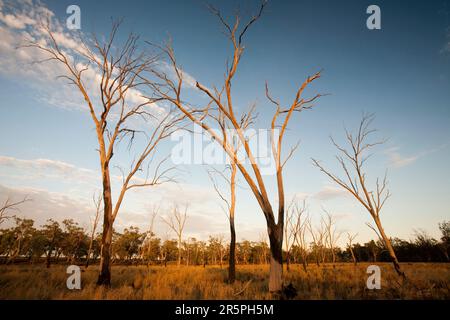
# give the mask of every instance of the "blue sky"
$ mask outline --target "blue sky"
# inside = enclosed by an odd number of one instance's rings
[[[344,125],[349,128],[356,127],[363,111],[377,114],[375,124],[381,137],[389,137],[388,143],[380,147],[368,167],[368,176],[374,178],[389,169],[389,186],[393,195],[382,212],[387,232],[392,236],[411,238],[414,228],[421,228],[438,237],[437,223],[449,217],[450,169],[450,5],[444,1],[271,1],[261,19],[249,30],[245,40],[245,52],[233,86],[235,104],[240,111],[256,100],[260,113],[259,128],[266,128],[272,110],[264,96],[264,82],[268,81],[272,94],[288,104],[305,77],[321,69],[323,73],[308,93],[330,93],[319,101],[313,110],[302,113],[291,122],[286,142],[291,145],[300,138],[301,147],[285,169],[286,194],[307,197],[311,215],[319,219],[323,206],[338,217],[337,227],[344,231],[358,232],[358,242],[375,237],[365,225],[371,218],[353,199],[340,192],[311,163],[310,157],[321,159],[331,170],[337,170],[328,136],[342,137]],[[144,40],[160,43],[171,36],[179,63],[188,74],[208,86],[221,83],[230,46],[217,19],[207,11],[203,1],[136,1],[118,2],[67,1],[19,2],[14,4],[1,0],[0,32],[3,43],[0,47],[0,135],[0,197],[34,194],[36,199],[22,212],[39,220],[52,216],[63,218],[75,211],[79,220],[87,222],[92,210],[91,193],[98,188],[98,161],[95,149],[95,134],[89,116],[76,93],[51,77],[50,69],[31,70],[20,52],[11,49],[26,29],[19,22],[47,7],[61,21],[65,21],[67,5],[76,4],[81,8],[82,33],[104,34],[109,30],[111,17],[125,17],[121,35],[134,31]],[[227,233],[226,220],[202,165],[185,166],[180,185],[141,190],[129,195],[117,222],[119,227],[136,224],[144,228],[148,225],[149,209],[155,202],[189,201],[191,217],[187,230],[192,236],[203,238],[212,233]],[[246,188],[239,188],[237,222],[238,237],[257,240],[264,231],[264,219],[256,203]],[[238,6],[243,19],[255,12],[259,2],[211,1],[230,19]],[[376,3],[381,9],[381,30],[367,30],[366,7]],[[125,152],[117,157],[125,164],[130,155]],[[170,152],[171,143],[162,146],[162,152]],[[192,92],[195,101],[206,101]],[[159,225],[160,237],[167,231]]]

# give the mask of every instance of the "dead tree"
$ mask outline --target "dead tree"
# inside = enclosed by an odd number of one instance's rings
[[[88,251],[86,257],[86,261],[85,268],[87,269],[89,265],[93,244],[95,238],[95,234],[99,220],[101,211],[102,211],[101,204],[102,196],[100,192],[97,198],[96,198],[94,193],[93,200],[94,204],[96,208],[96,213],[93,220],[92,221],[92,227],[91,234]]]
[[[326,231],[323,224],[323,221],[320,222],[320,227],[313,228],[315,227],[312,224],[311,219],[308,219],[307,223],[307,227],[311,236],[314,254],[317,266],[320,266],[320,263],[324,263],[326,255],[325,256],[324,243],[325,235]]]
[[[223,262],[223,258],[225,254],[225,249],[223,245],[224,238],[225,237],[221,234],[217,236],[217,241],[219,253],[219,262],[220,268],[222,268]]]
[[[353,250],[353,245],[352,243],[354,239],[355,239],[358,234],[355,234],[353,235],[349,233],[347,233],[347,237],[348,241],[347,245],[351,254],[353,262],[356,267],[357,263],[357,260]]]
[[[235,159],[237,158],[240,145],[239,140],[234,138],[234,135],[230,134],[229,127],[223,112],[219,112],[219,116],[217,117],[212,116],[219,126],[220,127],[221,137],[225,145],[231,144],[234,157],[228,157],[230,164],[228,165],[229,171],[229,177],[222,172],[215,170],[208,172],[216,192],[227,207],[227,216],[229,221],[230,233],[229,259],[228,276],[228,282],[233,284],[235,280],[236,250],[236,240],[235,219],[236,197],[236,188],[237,166]],[[227,197],[221,192],[216,179],[214,179],[213,173],[220,176],[229,186],[229,196]],[[249,119],[242,125],[246,128],[252,124],[253,120]]]
[[[173,207],[171,215],[167,218],[161,217],[164,223],[166,223],[169,228],[174,231],[177,237],[178,256],[177,261],[177,265],[180,266],[181,264],[182,241],[182,237],[187,217],[187,211],[188,207],[186,204],[184,211],[185,212],[181,212],[177,206]]]
[[[367,160],[372,154],[369,153],[372,148],[385,142],[385,140],[370,142],[368,141],[376,130],[370,128],[374,119],[374,115],[363,115],[356,133],[352,133],[346,130],[346,140],[349,146],[345,147],[341,146],[331,137],[332,144],[337,148],[339,153],[336,158],[344,174],[344,178],[339,177],[322,166],[318,160],[313,159],[313,163],[334,182],[346,190],[357,199],[357,200],[369,213],[374,221],[380,237],[388,251],[397,274],[405,278],[405,274],[401,269],[390,239],[385,232],[380,219],[380,213],[385,203],[391,195],[387,187],[387,173],[381,181],[377,177],[374,189],[369,189],[367,180],[367,176],[363,167]]]
[[[324,209],[325,213],[325,217],[322,217],[322,221],[324,226],[325,234],[325,246],[329,248],[331,252],[331,260],[334,267],[334,265],[336,261],[336,254],[335,249],[336,251],[337,242],[341,236],[343,234],[337,230],[335,226],[335,221],[333,215],[328,212]]]
[[[111,277],[111,248],[113,232],[113,225],[127,191],[137,187],[153,186],[172,180],[167,173],[174,168],[163,169],[165,159],[155,165],[154,170],[150,170],[158,144],[172,133],[181,119],[175,119],[171,112],[160,112],[157,103],[161,100],[145,93],[142,79],[157,60],[156,56],[152,56],[138,49],[138,36],[130,34],[122,44],[116,38],[120,22],[113,24],[110,35],[102,42],[94,35],[91,40],[79,39],[79,49],[66,50],[54,35],[49,24],[41,26],[47,31],[47,42],[30,42],[25,47],[34,48],[46,54],[48,58],[40,62],[51,62],[61,65],[65,71],[60,77],[76,87],[83,97],[95,129],[97,140],[102,181],[103,203],[103,225],[100,269],[97,284],[109,286]],[[122,180],[117,199],[113,204],[110,167],[119,142],[127,141],[130,150],[138,137],[143,139],[143,148],[136,152],[136,157],[131,162],[129,170],[119,168],[122,172]],[[152,121],[152,128],[147,132],[142,132],[133,127],[137,120]],[[146,178],[140,178],[135,175],[147,168]],[[95,73],[95,77],[90,78],[86,76],[88,70]]]
[[[291,229],[291,233],[293,234],[294,242],[300,251],[300,255],[303,268],[306,273],[307,269],[308,247],[306,237],[306,233],[310,219],[307,212],[306,207],[306,201],[303,201],[303,205],[301,206],[297,203],[294,204],[293,209]]]
[[[286,255],[286,270],[289,271],[290,269],[290,255],[293,243],[295,240],[295,232],[293,218],[294,220],[295,210],[295,198],[293,198],[291,202],[286,211],[285,223],[284,230],[284,240]]]
[[[153,206],[151,210],[150,220],[150,224],[145,241],[142,243],[147,245],[146,249],[147,253],[147,266],[148,268],[150,264],[152,245],[152,240],[154,235],[153,231],[154,227],[154,222],[159,212],[160,207],[159,205],[157,206]]]
[[[0,208],[0,224],[1,224],[5,221],[14,217],[6,214],[10,211],[20,211],[19,206],[24,203],[31,200],[26,197],[25,197],[21,200],[13,202],[10,198],[11,197],[8,197]]]
[[[304,89],[320,76],[320,72],[306,78],[296,92],[292,104],[284,106],[270,96],[268,87],[266,83],[266,98],[276,107],[270,122],[271,133],[270,137],[272,154],[275,163],[276,171],[277,200],[278,208],[274,209],[267,191],[266,182],[261,172],[261,167],[257,162],[257,151],[252,147],[244,133],[245,124],[253,119],[255,109],[253,105],[248,112],[238,114],[233,103],[232,83],[235,76],[244,51],[244,37],[249,29],[261,16],[266,4],[265,0],[259,9],[258,13],[242,26],[238,15],[233,24],[229,24],[224,18],[219,10],[212,8],[212,12],[216,15],[224,27],[233,49],[232,56],[225,72],[224,82],[221,89],[215,87],[211,89],[197,81],[196,88],[210,100],[207,106],[194,106],[182,100],[183,71],[177,62],[174,51],[170,43],[159,48],[166,54],[168,63],[171,68],[170,74],[155,69],[155,76],[160,80],[151,82],[152,88],[158,93],[160,98],[164,99],[174,105],[189,119],[210,135],[223,149],[236,165],[257,201],[265,218],[270,244],[271,258],[269,278],[269,291],[276,294],[281,292],[283,279],[282,256],[285,207],[285,195],[283,177],[283,169],[287,161],[293,154],[295,147],[282,159],[283,138],[290,122],[294,115],[311,108],[313,103],[320,95],[316,95],[310,98],[303,98]],[[236,131],[236,136],[243,148],[244,160],[236,156],[235,150],[230,142],[225,141],[212,129],[215,122],[211,115],[217,118],[223,115],[230,128]],[[279,133],[275,134],[276,129],[279,129]],[[249,163],[250,167],[244,164]]]

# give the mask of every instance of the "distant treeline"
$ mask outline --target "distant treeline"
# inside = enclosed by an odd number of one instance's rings
[[[65,220],[61,223],[50,219],[45,225],[35,229],[33,220],[14,217],[15,225],[9,228],[0,230],[0,258],[2,263],[15,263],[24,262],[35,263],[45,261],[49,267],[51,263],[63,262],[68,263],[79,263],[98,262],[101,249],[101,235],[99,234],[92,238],[79,224],[71,219]],[[112,248],[114,263],[129,264],[165,264],[177,261],[178,249],[177,240],[173,239],[163,240],[148,232],[142,232],[136,227],[125,228],[123,233],[114,232]],[[396,238],[391,239],[400,262],[448,262],[450,251],[450,222],[443,222],[438,225],[442,235],[439,240],[432,238],[424,232],[416,232],[415,239],[408,241]],[[226,264],[229,249],[224,238],[220,236],[210,236],[208,241],[200,241],[194,238],[189,238],[181,243],[182,265],[205,265],[212,264],[219,265]],[[264,264],[269,262],[270,256],[268,244],[263,241],[255,242],[245,241],[237,242],[236,251],[236,264]],[[389,262],[390,258],[381,240],[373,240],[363,244],[355,243],[351,247],[357,262]],[[289,255],[290,263],[303,263],[302,257],[306,257],[306,263],[312,263],[319,264],[333,261],[331,249],[324,246],[319,246],[311,244],[306,251],[298,246],[293,245]],[[336,262],[353,262],[350,246],[343,249],[338,247],[333,249]]]

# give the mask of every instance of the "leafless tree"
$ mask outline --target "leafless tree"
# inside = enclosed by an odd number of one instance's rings
[[[147,252],[148,261],[147,262],[147,266],[149,266],[150,262],[151,253],[152,247],[152,241],[154,234],[153,229],[154,231],[154,223],[155,219],[159,213],[160,205],[156,206],[152,206],[151,210],[150,219],[150,223],[146,238],[143,242],[143,247],[146,248]]]
[[[236,204],[236,188],[237,166],[236,160],[240,145],[239,140],[235,139],[232,134],[231,135],[223,113],[219,113],[218,117],[214,118],[219,126],[220,127],[221,137],[226,145],[228,144],[231,146],[234,157],[229,157],[230,164],[226,167],[229,169],[229,176],[220,171],[216,170],[209,171],[209,175],[216,192],[227,207],[227,216],[229,221],[230,233],[229,258],[228,277],[228,282],[232,284],[235,280],[236,250],[235,212]],[[213,177],[217,175],[221,177],[227,184],[229,188],[229,193],[228,197],[221,192],[217,180]],[[243,126],[247,127],[253,122],[249,119]]]
[[[346,130],[346,141],[350,147],[344,147],[340,145],[331,137],[331,141],[338,151],[337,160],[344,173],[344,178],[339,177],[322,166],[318,160],[313,159],[313,163],[334,182],[346,190],[358,200],[369,213],[373,219],[380,236],[389,253],[395,269],[399,276],[405,278],[405,274],[401,269],[397,258],[391,243],[390,239],[385,232],[381,222],[380,215],[381,210],[391,194],[387,188],[387,173],[382,180],[377,177],[375,186],[373,190],[369,189],[367,181],[367,176],[364,169],[364,165],[372,153],[368,153],[376,146],[385,143],[385,140],[370,142],[371,137],[377,130],[371,129],[371,125],[374,119],[374,114],[363,115],[356,133],[352,133]]]
[[[47,42],[29,42],[25,47],[34,48],[46,54],[48,58],[40,62],[50,62],[61,65],[66,71],[59,77],[66,80],[80,92],[84,99],[95,129],[97,139],[103,191],[103,225],[100,270],[97,284],[109,286],[111,277],[111,245],[113,233],[113,225],[127,191],[138,187],[153,186],[172,180],[168,173],[174,168],[163,169],[166,158],[155,165],[154,170],[150,170],[150,164],[153,164],[158,144],[172,133],[181,119],[175,118],[171,112],[159,112],[157,104],[161,99],[153,97],[145,93],[142,79],[157,60],[156,55],[150,55],[139,49],[138,36],[131,33],[122,44],[116,40],[120,22],[115,22],[112,27],[109,37],[101,41],[94,35],[90,38],[80,38],[79,48],[73,54],[63,49],[51,29],[50,22],[42,26],[47,32]],[[120,169],[122,173],[122,181],[116,202],[113,204],[110,168],[112,159],[120,142],[127,141],[130,149],[139,135],[144,140],[142,149],[138,151],[128,170]],[[141,131],[133,127],[138,120],[153,122],[149,132]],[[85,75],[88,70],[93,71],[96,75],[93,80]],[[137,177],[136,173],[147,170],[145,179]]]
[[[343,234],[335,228],[335,220],[332,214],[327,211],[324,208],[325,213],[325,217],[322,217],[322,221],[324,226],[325,234],[325,242],[326,246],[331,250],[332,263],[335,264],[336,260],[336,254],[335,249],[336,251],[337,242],[341,236]]]
[[[266,186],[266,182],[261,173],[261,168],[256,161],[257,154],[244,133],[245,125],[253,120],[255,115],[255,109],[254,104],[248,111],[238,115],[233,103],[232,84],[244,51],[244,37],[249,29],[261,16],[267,2],[263,1],[257,13],[243,25],[238,15],[232,25],[228,23],[219,10],[211,8],[212,13],[216,15],[224,27],[233,49],[231,63],[227,65],[224,82],[221,89],[215,87],[211,89],[197,81],[195,86],[211,101],[205,106],[194,107],[182,99],[183,71],[177,62],[174,51],[170,43],[159,48],[166,54],[173,76],[171,80],[170,74],[155,70],[155,75],[160,81],[151,83],[154,90],[159,93],[159,97],[168,101],[174,105],[194,123],[198,125],[212,137],[223,149],[236,165],[257,201],[266,220],[271,252],[271,257],[269,283],[269,291],[276,294],[281,292],[283,280],[282,255],[284,227],[285,203],[285,198],[283,178],[283,168],[295,151],[295,146],[283,160],[282,155],[283,139],[290,121],[294,115],[312,107],[314,101],[321,96],[317,94],[311,98],[304,98],[303,93],[307,86],[320,77],[320,72],[306,78],[298,89],[292,102],[288,107],[283,106],[270,95],[267,83],[266,86],[266,97],[276,107],[269,125],[271,129],[271,148],[276,168],[276,177],[278,210],[274,211]],[[229,141],[225,141],[212,127],[215,123],[214,119],[222,116],[236,134],[237,138],[242,145],[245,160],[236,156],[235,150]],[[279,134],[274,133],[279,127]],[[245,163],[251,163],[249,168]]]
[[[224,240],[224,236],[221,234],[217,236],[218,247],[219,251],[219,262],[220,268],[222,268],[223,260],[223,259],[225,255],[225,248],[223,244]]]
[[[353,241],[357,236],[359,234],[353,234],[347,233],[347,238],[348,240],[347,245],[349,249],[352,256],[352,260],[353,260],[355,267],[357,264],[357,260],[353,250]]]
[[[288,207],[286,211],[285,221],[284,234],[284,240],[286,255],[286,270],[289,271],[290,269],[290,255],[292,246],[295,240],[295,231],[296,233],[294,222],[293,220],[296,212],[295,211],[295,197],[294,197]]]
[[[181,264],[182,244],[182,240],[183,232],[185,225],[187,217],[187,213],[188,205],[185,206],[184,212],[181,212],[176,204],[172,209],[171,215],[168,218],[162,217],[161,218],[165,224],[166,223],[169,228],[174,231],[177,237],[178,250],[178,254],[177,265],[180,266]]]
[[[228,282],[232,284],[235,280],[236,250],[236,240],[235,219],[236,197],[236,185],[237,167],[235,162],[231,161],[230,165],[228,167],[230,170],[229,177],[224,173],[217,170],[209,171],[209,175],[214,187],[216,192],[227,207],[226,213],[229,222],[230,234],[229,255],[228,278]],[[228,184],[229,188],[229,195],[228,197],[221,192],[217,181],[214,177],[214,173],[219,176]]]
[[[306,209],[306,201],[304,200],[301,207],[297,201],[293,207],[293,211],[291,229],[291,233],[293,234],[294,242],[300,251],[300,254],[304,271],[307,272],[308,245],[306,238],[307,229],[310,222],[310,218]]]
[[[93,201],[96,209],[96,213],[93,220],[92,221],[92,225],[91,234],[88,251],[86,258],[86,262],[85,267],[87,269],[89,265],[93,244],[95,238],[95,234],[98,224],[100,216],[102,210],[101,206],[102,202],[102,195],[100,192],[97,198],[94,193],[93,197]]]
[[[314,254],[316,261],[317,266],[320,266],[320,263],[324,263],[326,258],[325,251],[325,242],[326,230],[324,226],[323,221],[320,222],[319,227],[315,228],[312,224],[312,223],[311,219],[307,219],[307,229],[308,229],[312,239],[312,242]]]
[[[19,206],[24,203],[28,201],[30,201],[30,200],[27,196],[22,199],[23,200],[16,201],[12,201],[10,197],[7,197],[3,204],[0,208],[0,224],[1,224],[5,221],[13,217],[6,214],[10,211],[20,211]]]

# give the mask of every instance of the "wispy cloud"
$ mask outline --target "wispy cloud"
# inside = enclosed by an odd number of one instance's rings
[[[337,198],[344,197],[348,196],[348,192],[345,190],[341,188],[333,186],[326,185],[319,191],[313,195],[313,197],[319,200],[329,200]]]
[[[447,147],[448,147],[449,143],[445,143],[437,147],[420,152],[412,155],[406,156],[399,152],[399,147],[392,147],[384,151],[387,156],[389,164],[390,165],[395,168],[399,168],[404,167],[410,165],[414,163],[419,159],[439,151]]]
[[[47,32],[43,26],[44,22],[49,20],[55,40],[71,61],[81,61],[78,63],[86,65],[86,61],[80,53],[84,48],[80,43],[79,37],[85,37],[82,32],[67,31],[64,24],[60,22],[52,11],[39,1],[28,0],[0,2],[0,52],[0,73],[10,77],[22,80],[39,93],[38,100],[57,107],[69,109],[84,109],[84,100],[80,93],[57,77],[67,74],[63,64],[53,63],[34,63],[38,61],[44,61],[48,56],[41,50],[22,47],[30,41],[38,43],[44,47],[49,45]],[[83,73],[85,84],[96,105],[99,104],[98,86],[101,78],[101,73],[92,66]],[[144,94],[136,88],[131,88],[127,93],[129,102],[137,104],[145,102]],[[193,76],[183,71],[185,87],[190,88],[195,88],[196,81]],[[165,63],[160,66],[166,71],[171,71]]]
[[[22,159],[6,156],[0,156],[0,167],[7,168],[12,174],[11,170],[16,170],[28,179],[33,178],[54,178],[80,182],[82,183],[95,182],[98,176],[96,172],[93,170],[81,168],[69,163],[57,160],[47,159]]]
[[[12,199],[22,199],[26,196],[30,200],[22,204],[19,212],[15,212],[15,215],[28,218],[34,219],[37,226],[44,224],[46,220],[51,218],[58,221],[61,221],[67,218],[72,218],[86,228],[90,225],[89,220],[91,216],[95,213],[95,208],[93,204],[71,197],[63,193],[52,192],[42,189],[26,187],[19,187],[13,188],[0,185],[0,202],[3,202],[8,196]]]

